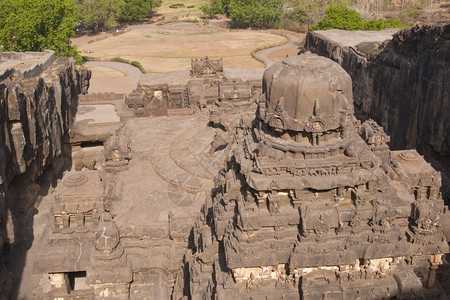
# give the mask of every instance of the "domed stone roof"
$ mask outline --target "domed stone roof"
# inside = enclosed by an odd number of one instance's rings
[[[263,91],[266,101],[266,109],[265,114],[260,116],[271,126],[286,130],[303,131],[321,131],[332,130],[343,126],[348,121],[348,116],[353,114],[352,85],[350,76],[336,63],[329,59],[308,53],[288,58],[279,63],[273,65],[265,71],[263,78]]]

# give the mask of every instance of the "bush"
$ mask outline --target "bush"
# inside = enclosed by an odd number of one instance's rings
[[[115,57],[110,60],[114,62],[126,63],[128,63],[126,64],[130,63],[129,61],[120,57]]]
[[[311,27],[310,30],[323,30],[332,29],[355,30],[381,30],[385,28],[401,28],[406,27],[411,25],[402,23],[397,19],[374,19],[367,21],[362,19],[361,15],[357,12],[345,6],[341,5],[332,5],[326,10],[325,15],[316,25]]]
[[[325,15],[322,19],[318,21],[317,25],[311,27],[310,29],[313,30],[339,29],[348,30],[359,30],[363,28],[363,21],[361,15],[357,12],[345,6],[340,6],[332,5],[326,10]]]
[[[166,25],[168,24],[179,23],[188,22],[193,23],[197,23],[199,22],[198,19],[183,19],[173,18],[175,19],[164,20],[157,23],[155,24],[158,26]]]
[[[145,74],[146,72],[146,71],[141,64],[137,61],[131,61],[131,63],[130,64],[135,67],[139,68],[141,72]]]
[[[402,23],[397,19],[390,18],[388,19],[374,19],[367,21],[364,22],[364,30],[370,30],[374,31],[381,30],[387,28],[401,28],[410,26],[410,24],[406,24]]]
[[[169,6],[169,8],[172,8],[177,9],[179,7],[184,7],[184,4],[182,3],[176,3]]]

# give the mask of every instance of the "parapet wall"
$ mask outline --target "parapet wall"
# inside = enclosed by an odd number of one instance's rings
[[[56,57],[54,51],[50,50],[46,50],[43,52],[4,52],[0,53],[0,79],[3,80],[6,78],[5,73],[13,72],[17,76],[24,78],[29,78],[33,77],[38,76],[43,72],[55,61]],[[21,69],[21,65],[28,61],[31,62],[25,68]],[[7,68],[9,66],[5,62],[9,63],[14,66],[11,69]],[[6,69],[1,68],[4,63],[6,68]],[[15,61],[18,63],[16,64],[12,63]]]
[[[84,68],[80,69],[75,66],[74,58],[55,58],[53,51],[47,51],[43,53],[0,53],[0,68],[8,64],[14,67],[2,70],[0,85],[0,253],[5,243],[10,243],[19,241],[24,233],[21,223],[33,207],[40,187],[34,183],[54,162],[66,154],[65,143],[68,139],[69,132],[78,99],[78,94],[87,92],[90,76],[90,72]],[[5,268],[0,257],[0,299],[7,299],[12,286],[12,277]],[[7,224],[12,224],[14,231],[6,229]]]
[[[443,191],[447,198],[450,196],[448,170],[450,162],[450,22],[419,26],[401,30],[394,34],[391,40],[366,42],[354,45],[326,31],[308,33],[305,46],[307,50],[332,59],[340,64],[352,76],[356,115],[363,119],[372,118],[382,125],[391,137],[391,148],[396,149],[406,149],[415,148],[439,169],[443,171],[444,187]],[[351,35],[347,31],[341,35]]]

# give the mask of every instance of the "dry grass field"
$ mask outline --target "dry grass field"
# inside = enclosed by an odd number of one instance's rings
[[[158,10],[157,13],[164,16],[168,18],[187,16],[199,16],[204,14],[202,12],[199,8],[203,5],[209,4],[210,0],[185,0],[187,1],[181,0],[163,0],[161,6]],[[179,3],[185,4],[184,6],[176,8],[170,8],[170,5]]]
[[[239,67],[246,68],[257,68],[264,67],[263,64],[253,59],[251,53],[253,49],[284,42],[287,38],[264,31],[238,30],[226,30],[211,26],[197,25],[133,29],[122,34],[85,44],[78,47],[82,56],[89,56],[101,60],[107,60],[118,57],[131,61],[135,60],[141,63],[148,72],[164,72],[189,68],[191,58],[208,56],[212,58],[223,58],[224,67],[229,68]]]

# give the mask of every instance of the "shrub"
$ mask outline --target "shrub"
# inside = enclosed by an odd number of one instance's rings
[[[385,28],[401,28],[409,26],[409,24],[405,24],[400,22],[400,20],[391,18],[387,19],[374,19],[367,21],[364,22],[364,30],[370,30],[374,31],[381,30]]]
[[[357,12],[345,6],[340,6],[332,5],[326,10],[325,15],[322,19],[318,21],[317,25],[311,27],[311,30],[341,29],[346,30],[359,30],[363,28],[363,21],[361,15]]]
[[[129,63],[129,61],[120,57],[115,57],[111,59],[111,61],[116,62],[125,63]]]
[[[146,71],[141,64],[137,61],[131,61],[131,63],[130,64],[135,67],[139,68],[141,72],[145,74],[146,72]]]
[[[311,27],[310,30],[323,30],[332,29],[355,30],[381,30],[385,28],[401,28],[406,27],[411,25],[402,23],[397,19],[381,19],[363,20],[361,16],[358,12],[347,7],[342,5],[332,5],[327,9],[324,17],[316,25]]]
[[[182,3],[176,3],[169,6],[169,8],[172,8],[177,9],[179,7],[184,7],[184,4]]]

